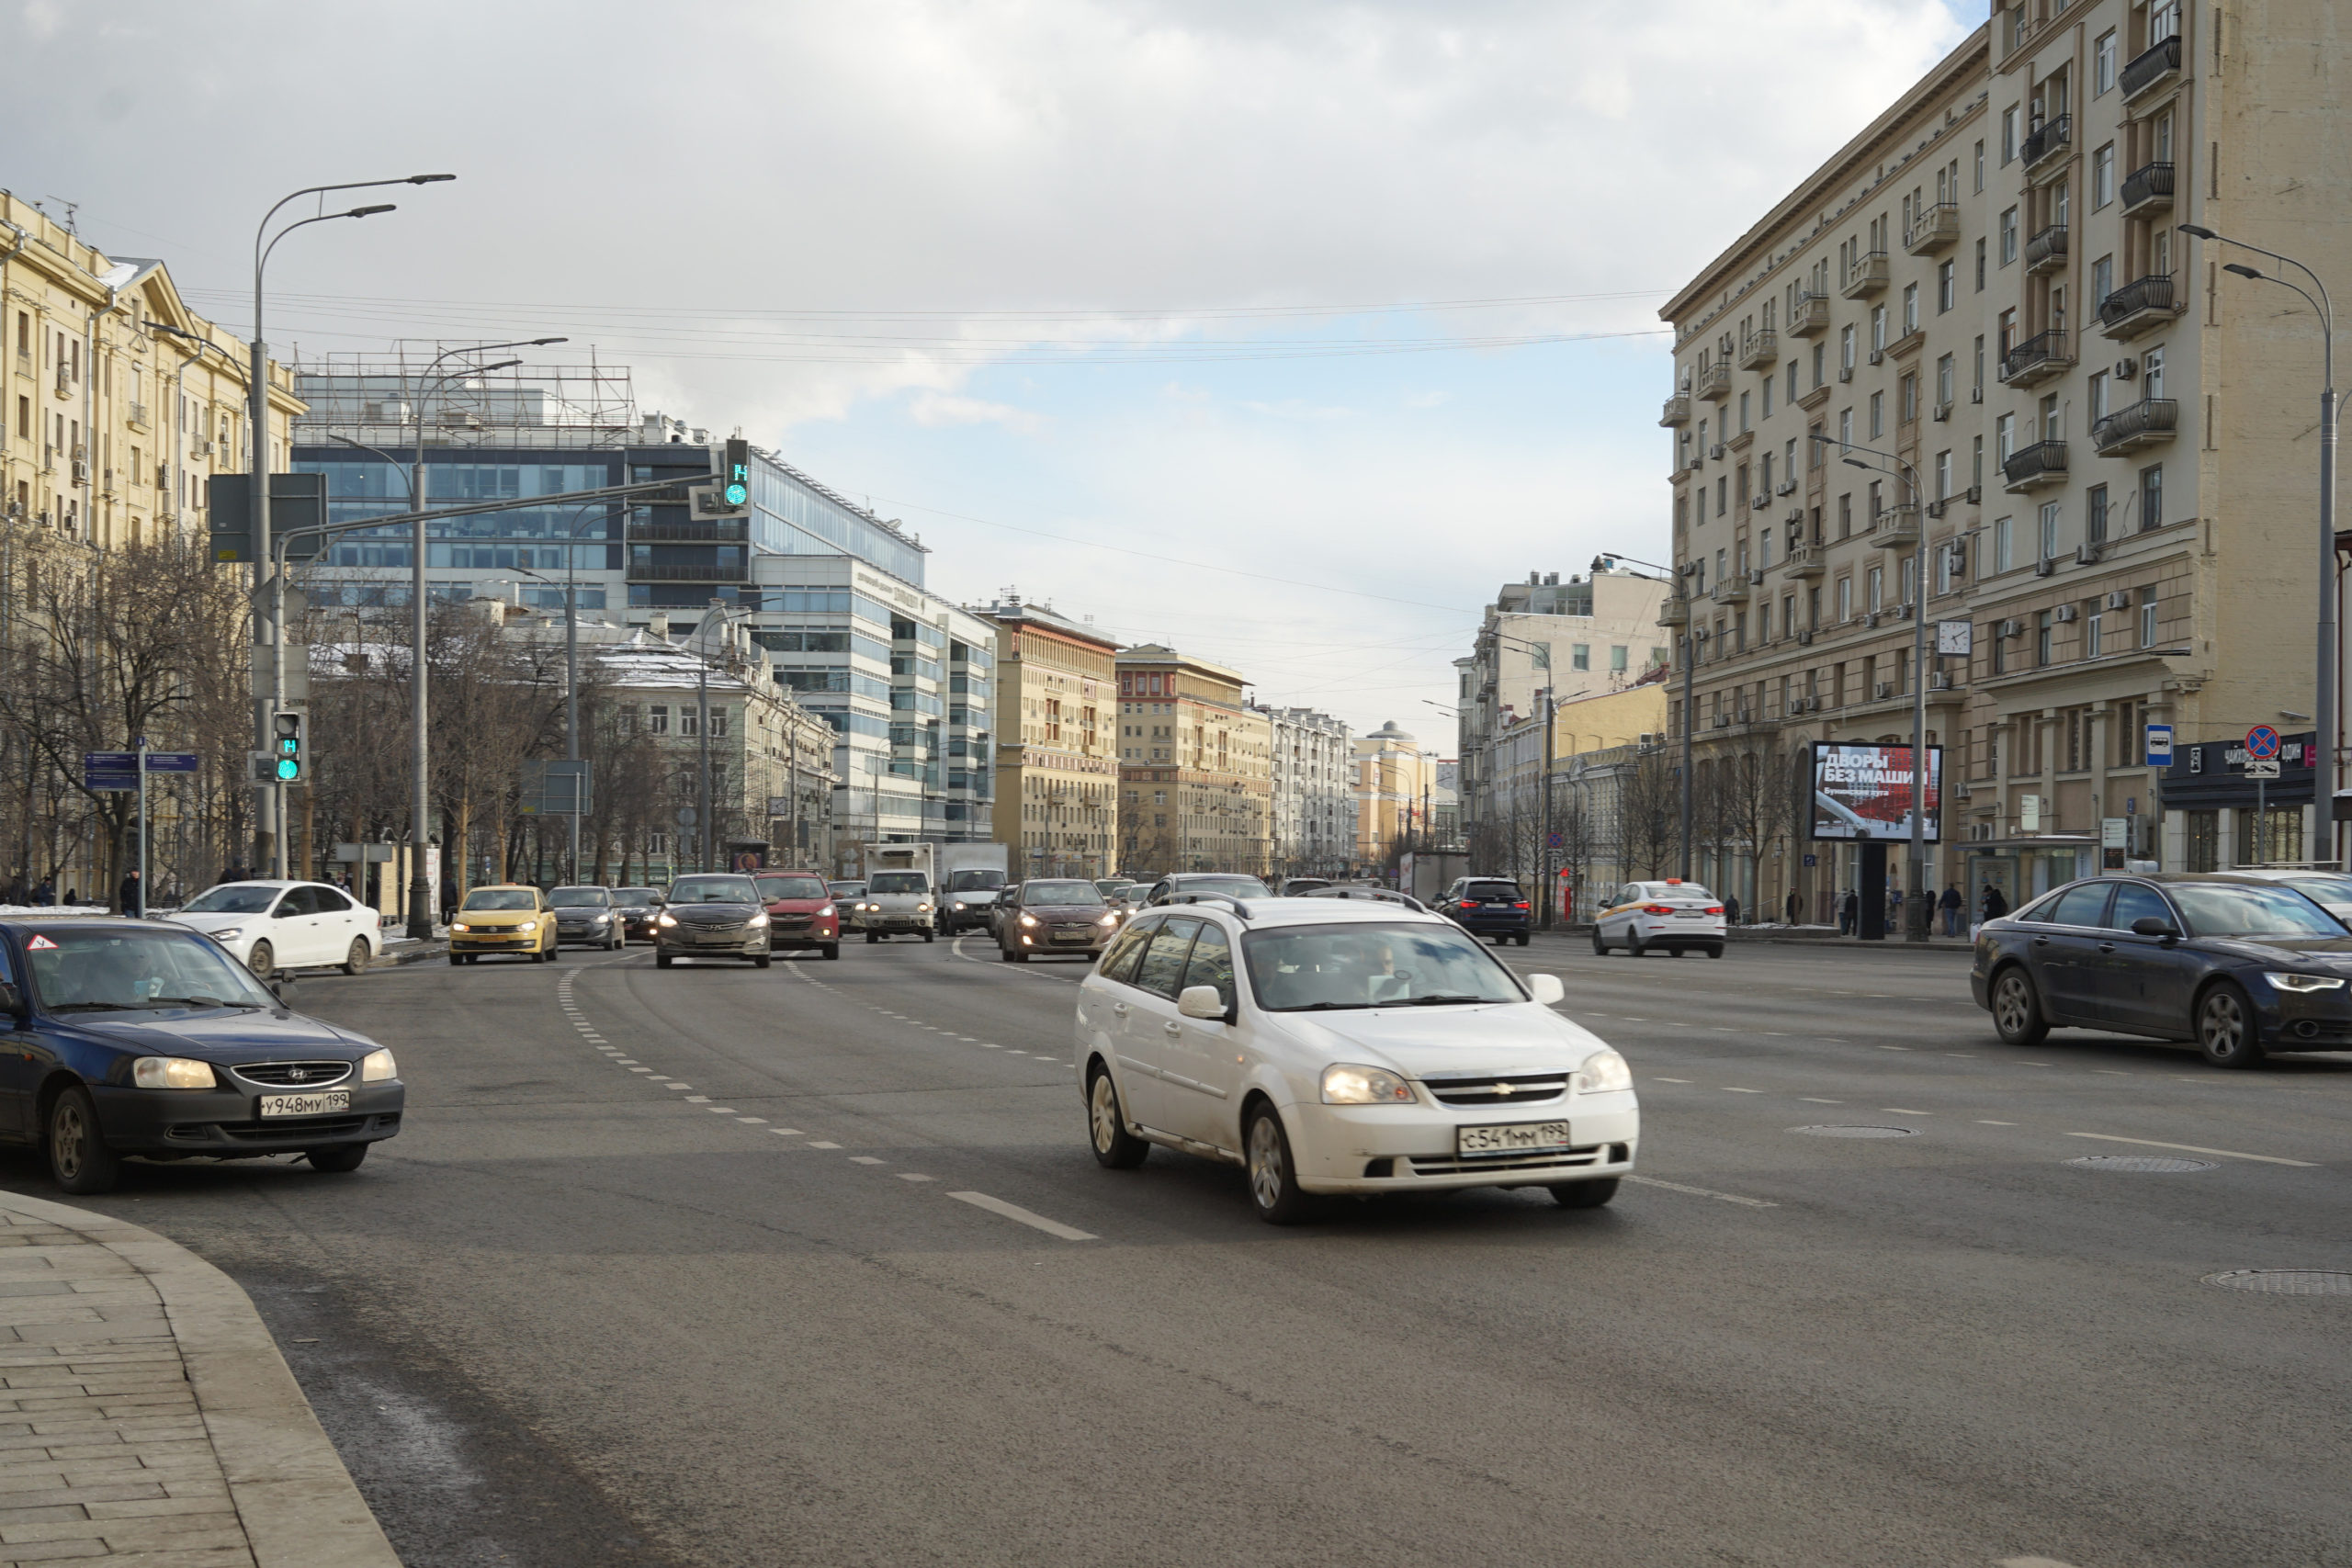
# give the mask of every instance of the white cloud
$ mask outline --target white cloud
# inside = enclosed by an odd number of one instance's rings
[[[1021,434],[1035,434],[1045,429],[1048,422],[1037,413],[1003,403],[925,390],[909,400],[908,414],[918,426],[933,427],[993,423]]]

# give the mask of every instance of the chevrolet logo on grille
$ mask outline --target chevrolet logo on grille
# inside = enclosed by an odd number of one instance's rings
[[[1498,1096],[1507,1098],[1515,1091],[1511,1084],[1499,1082],[1492,1086],[1492,1092]]]

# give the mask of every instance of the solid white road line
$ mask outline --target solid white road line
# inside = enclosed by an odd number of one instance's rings
[[[2318,1168],[2316,1163],[2260,1155],[2150,1140],[2077,1132],[2064,1134],[2074,1137],[2156,1147],[2302,1168]]]
[[[1062,1239],[1074,1242],[1099,1239],[1096,1235],[1046,1218],[1024,1208],[978,1191],[957,1191],[947,1193],[950,1197],[1039,1230]]]
[[[1758,1208],[1777,1207],[1775,1202],[1731,1194],[1639,1175],[1627,1175],[1622,1179],[1637,1184]]]

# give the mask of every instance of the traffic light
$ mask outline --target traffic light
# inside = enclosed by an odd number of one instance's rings
[[[300,783],[305,778],[305,762],[303,755],[303,714],[294,711],[279,711],[273,715],[275,777],[279,783]]]
[[[738,509],[747,507],[749,500],[749,454],[747,439],[733,436],[726,442],[720,496],[728,507]]]

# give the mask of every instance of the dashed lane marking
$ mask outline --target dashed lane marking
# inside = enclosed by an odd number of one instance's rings
[[[1909,1108],[1883,1107],[1881,1111],[1891,1113],[1912,1115],[1931,1115],[1935,1112]]]
[[[876,1156],[851,1156],[851,1162],[872,1167],[888,1163],[883,1159]]]
[[[923,1174],[909,1172],[899,1172],[899,1179],[906,1181],[918,1183],[934,1181],[935,1178]]]
[[[789,1137],[795,1137],[803,1135],[801,1130],[789,1128],[776,1127],[771,1127],[770,1131],[776,1135]]]
[[[1806,1102],[1833,1105],[1845,1103],[1841,1100],[1819,1098],[1815,1097],[1798,1097]]]
[[[1638,1175],[1627,1175],[1623,1179],[1636,1184],[1757,1208],[1766,1208],[1781,1206],[1774,1202]]]
[[[1653,1081],[1680,1084],[1690,1084],[1692,1080],[1676,1077],[1657,1077]]]
[[[1079,1242],[1099,1239],[1096,1235],[1047,1218],[1018,1205],[976,1191],[954,1191],[947,1196],[1036,1229],[1067,1241]]]
[[[1730,1092],[1752,1094],[1759,1094],[1765,1092],[1750,1089],[1724,1086],[1724,1092]]]
[[[837,1149],[842,1146],[839,1143],[820,1140],[811,1140],[808,1146],[815,1148],[832,1149]]]
[[[2018,1123],[1990,1119],[1977,1119],[1977,1124],[2002,1126],[2015,1126]]]

